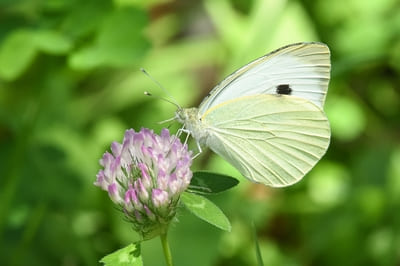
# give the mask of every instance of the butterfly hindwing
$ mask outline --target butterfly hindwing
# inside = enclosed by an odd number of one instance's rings
[[[239,170],[244,176],[252,181],[275,187],[287,186],[300,180],[320,159],[326,151],[330,141],[330,129],[328,121],[325,115],[318,106],[307,100],[295,96],[279,95],[265,95],[244,96],[227,101],[211,108],[202,116],[202,123],[208,134],[205,144]]]

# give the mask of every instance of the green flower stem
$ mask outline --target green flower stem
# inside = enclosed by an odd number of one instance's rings
[[[172,259],[172,257],[169,246],[167,239],[167,233],[164,233],[160,235],[162,245],[165,258],[168,266],[173,266]]]

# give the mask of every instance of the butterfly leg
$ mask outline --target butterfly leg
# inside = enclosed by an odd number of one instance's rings
[[[183,126],[182,128],[178,129],[177,136],[180,137],[182,133],[182,132],[187,134],[184,144],[187,144],[188,139],[191,134],[190,131],[186,130]]]
[[[193,161],[196,157],[198,157],[202,152],[202,150],[200,145],[199,142],[196,141],[197,146],[198,150],[198,154],[197,152],[192,158]]]
[[[186,145],[191,134],[190,131],[186,130],[183,126],[182,128],[178,129],[177,136],[179,137],[182,133],[182,132],[187,134],[186,138],[185,139],[184,145]],[[192,161],[194,159],[202,153],[202,149],[199,143],[199,142],[196,141],[197,146],[198,150],[198,152],[192,157]]]
[[[190,136],[190,133],[187,133],[187,135],[185,139],[184,145],[186,145]]]
[[[187,145],[188,140],[191,134],[190,131],[187,130],[183,127],[179,129],[178,128],[177,137],[180,137],[182,133],[182,132],[187,134],[184,142],[184,145]]]
[[[177,135],[176,133],[177,137],[180,137],[182,133],[183,132],[187,134],[190,134],[190,132],[183,127],[179,129],[178,128]]]
[[[161,121],[158,122],[158,124],[162,124],[176,120],[175,119],[175,117]]]

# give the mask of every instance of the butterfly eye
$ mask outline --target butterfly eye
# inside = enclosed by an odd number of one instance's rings
[[[291,95],[292,90],[289,86],[288,84],[282,84],[277,86],[276,93],[282,95]]]

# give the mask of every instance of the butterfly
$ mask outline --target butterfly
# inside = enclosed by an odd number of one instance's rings
[[[325,153],[330,143],[330,129],[329,122],[323,110],[330,77],[330,50],[326,44],[315,42],[304,42],[287,45],[253,61],[237,70],[228,76],[213,89],[209,93],[197,108],[178,108],[175,115],[175,119],[183,124],[183,129],[195,139],[199,147],[204,145],[208,147],[235,167],[243,176],[252,181],[274,187],[284,187],[295,183],[302,179],[315,165]]]

